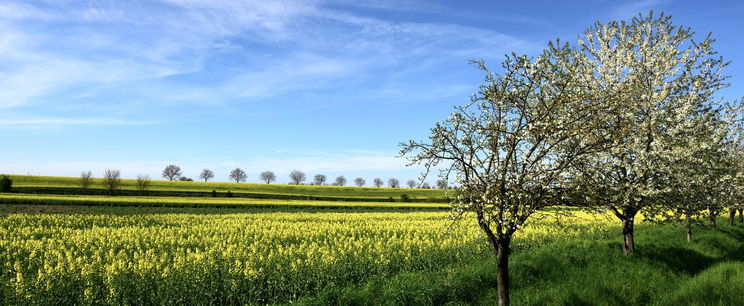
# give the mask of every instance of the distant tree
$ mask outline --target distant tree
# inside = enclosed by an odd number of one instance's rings
[[[149,175],[138,175],[137,178],[136,185],[138,190],[140,191],[144,191],[148,189],[151,183]]]
[[[373,180],[373,184],[375,187],[379,187],[383,186],[384,183],[382,179],[378,178],[376,178]]]
[[[163,170],[162,175],[163,177],[169,179],[167,180],[173,181],[179,178],[182,174],[181,168],[176,165],[173,164],[169,165]]]
[[[214,173],[212,170],[208,169],[203,169],[200,175],[200,178],[204,180],[206,182],[210,179],[214,178]]]
[[[178,179],[180,181],[193,181],[193,179],[183,176]]]
[[[366,182],[363,178],[359,177],[355,179],[354,182],[358,187],[360,187],[364,186]]]
[[[409,188],[414,188],[416,185],[416,181],[414,180],[408,180],[406,183]]]
[[[392,178],[388,180],[388,186],[392,188],[398,188],[400,187],[400,183],[398,179]]]
[[[92,175],[91,171],[82,171],[81,174],[79,181],[79,184],[82,189],[87,189],[92,183]]]
[[[260,174],[259,178],[267,184],[269,184],[274,181],[275,181],[276,177],[274,173],[271,171],[265,171]]]
[[[431,186],[426,182],[422,183],[422,184],[420,188],[423,189],[431,189]]]
[[[120,170],[106,169],[103,176],[103,185],[108,191],[111,196],[114,190],[118,189],[121,183],[120,174]]]
[[[12,188],[12,179],[6,175],[2,175],[0,178],[0,191],[3,192],[10,192]]]
[[[323,185],[323,184],[327,179],[327,177],[325,175],[321,174],[316,174],[314,177],[314,184],[317,185]]]
[[[447,181],[448,180],[441,179],[436,181],[436,187],[439,189],[447,189],[448,184]]]
[[[338,186],[345,186],[346,182],[347,184],[347,179],[343,176],[338,176],[335,180],[335,185]]]
[[[290,179],[292,183],[293,184],[298,185],[302,182],[305,181],[306,177],[304,172],[297,170],[293,170],[290,174]]]
[[[234,180],[236,183],[243,182],[247,179],[247,175],[246,174],[242,169],[238,168],[236,168],[230,172],[229,178],[232,180]]]

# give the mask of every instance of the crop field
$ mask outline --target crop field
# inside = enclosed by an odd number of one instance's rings
[[[208,304],[260,304],[292,301],[331,286],[354,284],[374,276],[384,276],[406,271],[428,271],[449,263],[471,260],[488,254],[472,224],[450,228],[444,212],[263,212],[246,214],[130,214],[126,215],[36,214],[8,214],[0,219],[0,256],[3,300],[12,304]],[[518,243],[528,245],[551,239],[554,227],[546,220],[519,236]],[[607,232],[608,224],[589,218],[572,229],[562,229],[562,236]]]
[[[233,198],[204,196],[124,195],[90,195],[74,185],[75,178],[29,178],[16,189],[0,195],[0,302],[15,305],[101,304],[105,305],[160,304],[275,304],[294,303],[315,305],[378,304],[414,305],[451,303],[492,304],[494,257],[472,217],[455,224],[449,218],[449,204],[438,202],[405,202],[384,200],[400,191],[376,188],[369,191],[355,187],[273,186],[276,198]],[[679,284],[691,292],[707,285],[708,280],[670,268],[659,270],[653,259],[671,256],[649,254],[651,259],[637,258],[633,273],[619,273],[607,265],[624,263],[628,258],[617,257],[619,225],[611,214],[592,214],[571,207],[535,215],[513,238],[515,280],[532,285],[515,288],[514,302],[533,305],[585,303],[606,296],[596,296],[606,288],[627,293],[631,300],[643,304],[651,300],[666,302],[666,291]],[[739,270],[737,255],[739,244],[715,235],[717,240],[700,242],[720,245],[721,251],[686,258],[696,267],[712,266],[710,281],[720,281],[720,274]],[[651,233],[650,243],[682,242],[680,228],[648,224],[639,217],[640,232]],[[191,190],[206,190],[218,185],[232,186],[237,184],[192,182],[154,182],[168,193],[187,184]],[[331,196],[328,190],[337,190],[334,200],[283,199],[283,187],[290,195],[314,190],[313,195]],[[72,194],[24,193],[28,186],[61,187],[66,184]],[[582,278],[604,273],[612,277],[600,277],[595,285],[588,286]],[[687,291],[678,293],[671,304],[689,300]],[[627,287],[634,277],[647,274],[636,286]],[[360,198],[384,199],[360,202]],[[425,196],[437,195],[429,189]],[[351,195],[351,201],[338,196]],[[578,292],[579,297],[565,292]]]
[[[323,198],[351,201],[359,200],[388,201],[399,199],[404,195],[413,200],[434,200],[439,202],[446,201],[446,190],[428,189],[357,187],[351,187],[302,185],[268,184],[209,182],[189,182],[153,180],[149,190],[154,191],[183,192],[183,195],[194,192],[203,193],[208,193],[214,190],[222,196],[228,191],[237,194],[243,194],[273,198],[300,197]],[[59,177],[11,175],[14,187],[22,191],[27,189],[33,193],[66,192],[77,194],[81,192],[78,178],[70,177]],[[122,179],[120,191],[136,191],[136,180]],[[103,192],[102,179],[94,179],[90,189]]]

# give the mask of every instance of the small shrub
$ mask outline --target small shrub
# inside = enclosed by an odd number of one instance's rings
[[[212,190],[211,195],[213,197],[217,197],[217,193],[216,190]]]
[[[0,177],[0,191],[5,192],[10,192],[12,188],[12,179],[6,175],[2,175],[2,177]]]
[[[180,176],[179,181],[193,181],[193,179],[186,177],[181,177]]]
[[[411,201],[410,197],[406,194],[401,194],[400,197],[402,202],[409,202]]]
[[[233,196],[231,192],[232,191],[227,191],[227,196],[228,198],[232,198]]]
[[[148,189],[151,183],[149,175],[138,175],[136,183],[137,185],[137,189],[140,191],[144,191]]]
[[[113,192],[118,189],[121,183],[120,170],[106,169],[104,172],[103,181],[103,185],[108,191],[109,195],[113,195]]]
[[[93,180],[91,171],[82,171],[80,177],[79,184],[82,189],[87,189],[92,184],[92,180]]]

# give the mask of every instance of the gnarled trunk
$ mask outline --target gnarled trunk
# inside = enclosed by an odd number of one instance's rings
[[[739,223],[744,223],[744,209],[740,209],[742,208],[738,209],[739,215]]]
[[[626,218],[627,219],[622,220],[623,224],[623,228],[622,228],[624,239],[623,250],[624,254],[629,254],[634,253],[635,249],[634,242],[634,215]]]
[[[510,248],[510,242],[511,238],[499,238],[497,246],[497,280],[498,302],[499,305],[509,305],[510,301],[509,296],[509,277],[508,260]]]
[[[709,217],[710,222],[711,224],[711,228],[713,229],[717,229],[717,215],[711,214]]]
[[[690,242],[692,241],[692,232],[691,219],[689,215],[686,217],[686,221],[687,237],[687,241]]]

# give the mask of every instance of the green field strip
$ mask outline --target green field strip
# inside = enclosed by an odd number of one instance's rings
[[[0,193],[0,204],[49,205],[103,206],[150,207],[203,207],[226,208],[338,208],[363,208],[368,209],[383,208],[387,209],[391,208],[412,209],[441,210],[449,209],[449,205],[441,203],[363,202],[321,201],[297,200],[260,199],[240,198],[211,198],[189,197],[158,197],[136,196],[123,197],[113,196],[81,195],[46,195],[30,194]]]
[[[377,199],[384,201],[392,199],[400,199],[403,195],[414,200],[425,200],[431,202],[435,201],[446,202],[449,195],[447,190],[429,189],[411,189],[407,188],[328,186],[272,184],[238,183],[210,182],[201,182],[197,181],[189,182],[152,180],[149,191],[196,192],[210,192],[214,190],[220,193],[228,192],[246,194],[276,198],[298,197],[324,199],[359,199],[363,201]],[[14,188],[26,189],[33,188],[38,191],[42,191],[47,187],[49,191],[58,188],[69,188],[73,190],[79,189],[79,179],[74,177],[27,176],[21,175],[10,175]],[[129,190],[136,191],[136,180],[122,178],[121,191]],[[102,179],[93,179],[90,190],[103,190]]]

